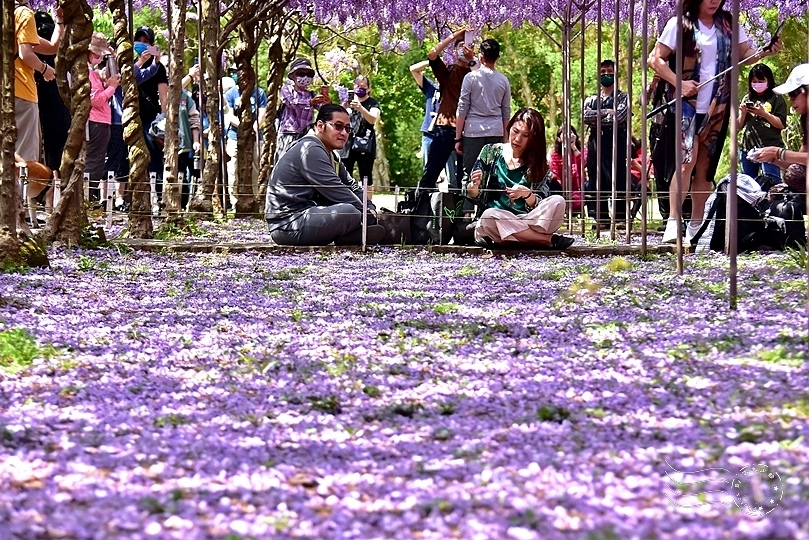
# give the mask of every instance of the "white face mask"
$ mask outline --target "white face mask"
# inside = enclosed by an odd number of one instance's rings
[[[754,82],[750,84],[752,85],[751,86],[754,91],[759,94],[763,94],[768,88],[768,83],[766,82]]]
[[[297,84],[302,87],[305,88],[311,85],[312,81],[312,77],[306,76],[296,76],[295,78],[296,84]]]

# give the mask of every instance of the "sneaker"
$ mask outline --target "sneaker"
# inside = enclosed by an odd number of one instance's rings
[[[688,226],[686,227],[685,238],[685,243],[690,245],[693,239],[699,231],[702,225],[702,222],[698,223],[689,222]]]
[[[357,246],[362,245],[362,227],[361,227],[353,231],[336,239],[335,241],[335,245],[342,246]],[[367,230],[366,241],[367,245],[377,245],[382,241],[386,234],[386,229],[381,225],[368,225]]]
[[[574,238],[557,234],[553,234],[551,238],[551,248],[557,250],[565,250],[574,244],[575,240]]]
[[[669,218],[666,223],[666,227],[662,239],[662,243],[669,244],[676,243],[677,239],[678,230],[678,222],[676,218]]]

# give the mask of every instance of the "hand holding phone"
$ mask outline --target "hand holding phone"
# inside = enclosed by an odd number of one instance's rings
[[[472,30],[466,30],[464,34],[464,45],[468,47],[472,46],[476,37],[476,32]]]
[[[776,29],[771,38],[769,43],[762,50],[767,52],[772,51],[773,47],[779,40],[781,31],[786,21],[785,17],[779,24]]]
[[[355,95],[354,91],[348,91],[348,95],[347,93],[348,99],[346,100],[350,103],[354,101]]]

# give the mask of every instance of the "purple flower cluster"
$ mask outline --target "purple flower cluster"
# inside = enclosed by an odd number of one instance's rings
[[[65,250],[51,252],[51,269],[0,275],[0,331],[25,328],[45,353],[19,374],[0,369],[0,538],[208,538],[212,537],[411,538],[809,538],[808,398],[806,276],[781,254],[741,258],[739,310],[728,312],[725,257],[688,257],[684,276],[677,277],[671,256],[641,258],[485,258],[383,248],[374,253],[224,254],[161,254]],[[748,464],[766,463],[784,479],[785,493],[778,508],[759,519],[734,506],[679,507],[666,482],[667,463],[682,469],[722,467],[735,473]]]

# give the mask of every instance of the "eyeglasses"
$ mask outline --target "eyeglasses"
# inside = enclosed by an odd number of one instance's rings
[[[350,130],[350,126],[349,124],[337,123],[329,121],[325,121],[324,123],[331,125],[335,130],[339,132],[344,131],[348,132]]]
[[[797,98],[800,94],[804,92],[804,91],[803,87],[800,87],[788,93],[788,98],[793,99]]]

